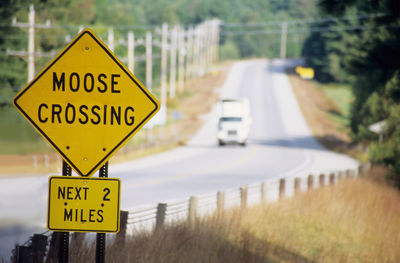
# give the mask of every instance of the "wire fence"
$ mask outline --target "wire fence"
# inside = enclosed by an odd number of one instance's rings
[[[347,170],[316,174],[316,175],[311,174],[305,177],[290,177],[268,180],[254,184],[241,186],[241,187],[215,193],[197,196],[192,196],[185,200],[168,203],[160,203],[155,206],[138,208],[127,211],[121,211],[120,232],[115,236],[115,240],[119,245],[124,243],[127,235],[132,235],[136,230],[145,231],[157,231],[169,224],[180,222],[185,222],[190,225],[195,224],[197,220],[212,215],[220,215],[228,209],[237,208],[244,210],[252,205],[269,203],[277,201],[281,199],[294,196],[300,193],[323,187],[332,186],[345,179],[354,179],[371,169],[371,163],[366,163],[352,169]],[[58,240],[60,232],[46,231],[40,234],[35,234],[27,241],[22,245],[17,245],[13,251],[12,262],[29,262],[24,260],[34,258],[38,260],[34,262],[44,262],[45,257],[48,259],[55,255],[54,251],[58,251]],[[74,244],[83,240],[85,233],[74,233],[70,243],[70,247],[80,247],[81,243]]]
[[[193,196],[186,200],[172,203],[161,203],[156,206],[144,210],[130,211],[128,223],[132,229],[139,229],[143,230],[143,221],[151,222],[144,228],[151,230],[169,223],[176,222],[181,222],[187,220],[189,224],[194,223],[190,221],[195,219],[222,212],[227,209],[236,207],[245,208],[252,205],[276,201],[283,198],[290,197],[302,192],[335,184],[341,180],[355,178],[360,174],[370,168],[370,164],[364,164],[352,169],[327,173],[322,173],[315,175],[311,174],[306,177],[291,177],[275,179],[249,185],[245,185],[239,188],[230,189],[212,194],[197,196]]]

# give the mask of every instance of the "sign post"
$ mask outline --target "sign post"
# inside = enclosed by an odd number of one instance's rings
[[[59,259],[60,263],[67,263],[69,258],[69,232],[59,232],[59,238],[60,242],[59,247]],[[63,160],[62,175],[65,176],[72,176],[71,169],[71,167],[64,161]]]
[[[101,263],[105,262],[105,254],[106,238],[104,233],[97,233],[96,236],[96,263]],[[108,177],[108,162],[106,162],[101,168],[99,171],[99,177]],[[119,219],[118,221],[118,228],[119,226]],[[118,210],[118,217],[119,215],[120,214]]]
[[[160,109],[159,103],[153,96],[98,37],[89,29],[85,29],[74,38],[26,87],[17,94],[13,101],[17,109],[63,158],[63,176],[54,176],[49,179],[48,213],[47,226],[49,230],[57,232],[60,241],[59,262],[68,262],[69,232],[97,232],[96,245],[96,262],[105,262],[105,233],[115,233],[119,232],[120,208],[120,179],[108,178],[108,160],[154,116]],[[98,169],[100,178],[90,178]],[[72,177],[72,169],[82,177]]]

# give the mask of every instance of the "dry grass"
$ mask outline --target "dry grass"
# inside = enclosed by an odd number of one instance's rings
[[[293,69],[287,69],[288,77],[293,90],[299,104],[300,108],[313,135],[319,142],[327,148],[334,151],[344,153],[352,156],[364,162],[367,161],[367,153],[362,149],[364,148],[352,144],[349,134],[349,127],[331,117],[333,115],[338,115],[342,114],[336,102],[331,99],[312,81],[302,79],[297,75],[295,74]]]
[[[336,104],[327,96],[326,96],[322,90],[316,88],[312,81],[302,79],[290,70],[287,70],[290,83],[295,94],[302,112],[314,136],[320,139],[325,144],[329,145],[350,144],[350,138],[345,128],[330,118],[328,116],[330,112],[340,112],[340,110]]]
[[[324,188],[301,194],[297,197],[266,205],[252,207],[242,214],[238,209],[229,211],[221,218],[211,217],[201,220],[194,226],[190,227],[185,223],[177,223],[155,233],[135,233],[133,238],[126,240],[125,246],[117,246],[109,244],[106,256],[108,262],[225,262],[352,262],[400,262],[400,205],[400,192],[384,184],[380,184],[367,179],[360,179],[340,182],[337,186]],[[87,262],[94,258],[94,246],[78,258],[71,255],[72,262]]]

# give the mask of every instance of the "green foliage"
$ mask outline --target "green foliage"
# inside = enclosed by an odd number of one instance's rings
[[[342,124],[343,127],[348,127],[350,120],[350,107],[354,100],[353,94],[349,85],[333,83],[329,84],[323,84],[319,83],[318,86],[328,97],[332,99],[339,108],[336,110],[332,110],[329,115],[333,119],[338,122]]]
[[[315,72],[315,79],[321,82],[344,82],[348,83],[351,79],[348,73],[344,70],[346,61],[345,57],[347,56],[354,40],[358,38],[358,32],[347,32],[340,29],[343,28],[353,26],[358,26],[358,23],[354,21],[339,22],[331,21],[324,22],[313,24],[310,29],[312,32],[305,41],[303,46],[302,53],[306,60],[307,65],[314,68]]]
[[[7,56],[7,49],[21,49],[26,46],[27,40],[22,38],[23,32],[16,28],[11,26],[11,21],[14,14],[19,11],[22,5],[28,1],[18,1],[6,0],[2,2],[0,10],[0,84],[0,108],[10,104],[10,98],[26,80],[26,76],[25,63],[20,58],[13,56]]]
[[[400,156],[400,126],[398,125],[400,117],[400,106],[396,105],[390,109],[389,118],[387,119],[385,128],[386,130],[383,136],[383,139],[377,141],[373,141],[370,146],[370,154],[373,161],[387,165],[390,169],[391,173],[390,176],[400,187],[400,182],[399,178],[400,172],[400,164],[399,160]]]
[[[340,39],[342,47],[347,45],[347,49],[341,49],[341,62],[345,70],[353,77],[352,84],[355,101],[352,106],[351,121],[351,127],[354,139],[358,141],[370,142],[370,154],[373,161],[386,165],[390,168],[393,178],[400,184],[400,129],[398,125],[400,117],[400,2],[396,0],[385,0],[381,1],[367,0],[353,0],[349,1],[329,0],[321,0],[320,5],[321,9],[333,15],[345,15],[351,10],[356,10],[356,14],[378,14],[358,23],[364,27],[353,35],[346,44],[343,37]],[[381,140],[368,129],[369,125],[386,119],[386,130]],[[327,49],[324,54],[325,58],[337,53],[333,50]],[[323,45],[331,45],[329,41],[324,41]],[[330,64],[324,64],[325,68],[332,68]]]
[[[241,56],[240,55],[239,51],[235,44],[231,41],[227,41],[221,46],[220,47],[220,59],[222,60],[237,59]]]

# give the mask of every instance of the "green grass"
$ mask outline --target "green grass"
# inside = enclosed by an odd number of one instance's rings
[[[25,154],[34,152],[41,153],[50,152],[50,146],[48,146],[46,142],[24,118],[18,112],[15,108],[10,106],[0,108],[0,154]]]
[[[338,112],[331,112],[330,115],[332,119],[340,123],[345,126],[348,126],[350,118],[350,113],[351,105],[354,100],[350,85],[340,84],[320,84],[319,82],[318,87],[323,90],[326,95],[335,103],[338,108]]]

